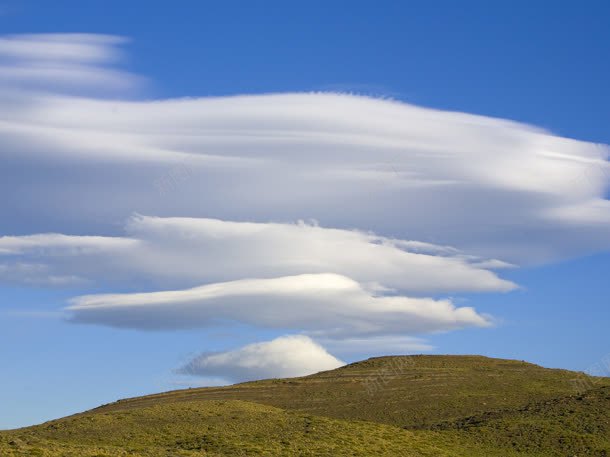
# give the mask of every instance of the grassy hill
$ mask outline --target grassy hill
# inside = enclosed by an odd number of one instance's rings
[[[610,379],[600,378],[584,383],[590,389],[585,392],[576,392],[574,379],[585,379],[581,373],[547,369],[529,363],[472,356],[405,356],[373,358],[334,370],[300,378],[257,381],[219,388],[189,389],[119,401],[84,413],[32,427],[0,433],[0,456],[152,456],[285,456],[509,456],[513,455],[540,456],[610,456]]]
[[[425,428],[444,420],[455,419],[492,410],[518,407],[531,402],[575,393],[574,379],[583,376],[571,371],[549,369],[525,362],[490,358],[479,356],[449,356],[418,355],[373,358],[334,370],[299,378],[267,380],[245,383],[227,387],[182,390],[127,400],[104,406],[102,410],[122,409],[182,400],[223,399],[239,399],[333,418],[368,420],[412,429]]]
[[[235,400],[223,401],[188,401],[106,412],[91,412],[12,432],[0,434],[0,454],[4,457],[29,456],[96,457],[132,456],[162,457],[173,456],[382,456],[394,457],[482,455],[504,456],[491,447],[485,452],[486,446],[463,444],[454,449],[452,433],[448,433],[446,439],[443,432],[413,432],[386,425],[359,421],[348,421],[301,414],[259,404]]]

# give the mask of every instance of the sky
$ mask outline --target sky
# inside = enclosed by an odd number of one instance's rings
[[[610,252],[609,151],[610,81],[610,7],[607,2],[449,2],[157,2],[0,0],[0,429],[30,425],[131,396],[187,387],[224,384],[253,379],[304,375],[373,356],[395,354],[475,354],[523,360],[548,366],[610,375],[609,282]]]

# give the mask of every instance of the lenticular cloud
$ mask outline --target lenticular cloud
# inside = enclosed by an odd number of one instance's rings
[[[56,274],[79,275],[84,279],[123,282],[141,281],[173,287],[247,278],[269,278],[306,273],[339,273],[366,284],[378,284],[386,288],[421,294],[468,291],[477,292],[510,291],[516,285],[500,278],[492,270],[506,265],[497,261],[477,258],[445,247],[383,237],[370,232],[329,228],[305,223],[262,223],[227,221],[205,218],[157,218],[138,215],[129,219],[122,237],[74,236],[58,234],[0,237],[0,262],[5,259],[5,264],[28,263],[43,264]]]
[[[0,216],[0,282],[73,288],[76,296],[67,308],[72,321],[137,329],[206,328],[233,323],[305,333],[340,347],[339,340],[403,341],[413,334],[489,325],[491,319],[468,307],[458,307],[444,295],[463,292],[506,292],[517,286],[497,273],[503,268],[544,263],[610,249],[610,222],[608,146],[558,136],[534,126],[472,114],[435,110],[402,102],[335,93],[295,93],[171,99],[137,99],[132,92],[143,79],[119,69],[125,39],[108,35],[18,35],[0,38],[0,193],[13,196]]]
[[[412,334],[488,325],[489,320],[467,307],[457,308],[448,300],[437,300],[420,296],[460,291],[477,292],[500,292],[514,289],[516,285],[503,279],[483,265],[506,266],[464,254],[456,249],[382,237],[370,232],[334,229],[303,223],[255,223],[196,218],[162,218],[137,215],[128,220],[123,237],[79,236],[52,234],[0,237],[0,279],[13,282],[51,284],[57,278],[75,279],[75,287],[85,283],[121,287],[134,283],[158,288],[163,285],[183,288],[149,292],[86,295],[74,298],[68,310],[74,322],[149,330],[192,328],[209,328],[227,322],[246,324],[256,327],[292,329],[330,338]],[[17,265],[34,265],[39,267],[18,269]]]
[[[137,100],[98,92],[138,81],[115,67],[120,63],[122,38],[93,35],[29,35],[0,38],[0,139],[3,167],[0,173],[0,191],[18,196],[0,220],[0,231],[15,233],[24,217],[41,231],[91,232],[92,225],[109,234],[132,213],[210,217],[226,220],[280,221],[315,218],[328,227],[368,229],[385,236],[453,246],[482,257],[497,258],[517,264],[539,263],[610,248],[610,236],[605,228],[610,212],[605,193],[610,183],[607,146],[560,137],[539,128],[496,118],[424,108],[401,102],[334,93],[298,93],[150,100]]]
[[[109,326],[157,330],[168,329],[211,327],[225,322],[244,323],[259,327],[298,330],[305,330],[310,333],[329,337],[375,336],[386,334],[412,334],[451,330],[471,326],[487,326],[489,322],[469,307],[456,308],[450,301],[398,296],[378,296],[347,277],[329,274],[309,274],[269,279],[246,279],[223,283],[215,283],[189,289],[147,293],[91,295],[74,298],[67,310],[72,312],[74,322],[103,324]]]

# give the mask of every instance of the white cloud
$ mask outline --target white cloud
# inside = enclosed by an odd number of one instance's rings
[[[3,258],[12,259],[8,265],[20,262],[31,262],[47,265],[50,275],[79,275],[94,280],[140,281],[182,287],[243,278],[269,278],[307,273],[339,273],[360,282],[418,294],[467,291],[474,292],[507,291],[515,288],[514,284],[477,265],[484,260],[464,255],[455,249],[425,245],[428,251],[443,250],[443,256],[424,253],[420,244],[381,237],[369,232],[333,229],[300,222],[295,224],[236,222],[199,218],[165,218],[133,216],[126,225],[127,237],[72,236],[52,234],[0,237],[0,266]]]
[[[107,65],[120,60],[121,55],[116,46],[126,42],[126,38],[109,35],[82,34],[38,34],[34,35],[16,35],[0,37],[0,82],[13,88],[59,89],[73,91],[76,87],[95,88],[132,88],[138,79],[128,73],[108,68]]]
[[[321,346],[306,336],[300,335],[292,335],[280,337],[268,342],[250,344],[238,349],[221,353],[203,354],[195,358],[179,371],[180,373],[215,378],[222,378],[232,382],[238,382],[266,378],[279,378],[303,376],[322,371],[334,369],[345,364],[331,355]]]
[[[75,236],[55,234],[0,237],[0,277],[3,281],[54,285],[107,284],[126,285],[157,289],[165,283],[183,288],[176,290],[146,293],[90,295],[75,298],[69,308],[75,322],[144,329],[207,328],[225,322],[242,323],[257,327],[288,328],[331,338],[362,336],[403,335],[449,330],[469,326],[486,326],[489,321],[470,308],[455,308],[449,301],[406,297],[397,294],[433,294],[464,291],[477,292],[504,291],[512,289],[515,285],[476,265],[481,259],[465,255],[455,249],[381,237],[369,232],[325,228],[314,224],[252,223],[193,218],[156,218],[137,215],[128,220],[125,237]]]
[[[116,230],[116,224],[134,211],[158,215],[181,215],[240,220],[293,220],[312,217],[327,226],[372,230],[384,236],[452,246],[477,255],[519,264],[545,261],[610,248],[610,235],[583,213],[593,200],[603,200],[610,180],[607,146],[558,137],[542,130],[513,122],[462,113],[433,110],[398,102],[337,94],[285,94],[147,101],[107,100],[51,94],[9,93],[0,109],[0,139],[6,164],[0,174],[0,191],[19,196],[19,211],[9,211],[0,228],[9,227],[24,208],[33,226],[81,230],[92,219],[106,232]],[[610,209],[600,206],[601,217],[608,217]],[[573,216],[569,221],[560,215],[568,209]]]
[[[20,60],[41,60],[87,62],[107,62],[117,59],[117,51],[111,46],[125,42],[124,38],[108,35],[86,34],[23,34],[19,35],[0,37],[0,56]]]
[[[239,323],[268,328],[302,330],[321,337],[338,338],[358,336],[403,335],[451,330],[471,326],[488,326],[490,321],[470,307],[456,307],[448,300],[399,296],[381,296],[345,276],[328,273],[324,274],[308,274],[268,279],[247,279],[206,285],[189,289],[145,293],[99,294],[75,297],[68,308],[74,322],[99,324],[118,327],[154,330],[185,328],[203,328],[230,323]]]

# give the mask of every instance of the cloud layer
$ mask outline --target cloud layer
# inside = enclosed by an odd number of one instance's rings
[[[134,81],[132,76],[108,66],[119,61],[122,38],[102,35],[30,35],[0,37],[0,139],[3,159],[2,190],[20,198],[6,208],[2,226],[15,229],[24,217],[36,225],[84,228],[96,214],[105,231],[134,211],[162,215],[176,213],[225,219],[284,220],[313,217],[330,226],[363,228],[389,235],[453,245],[482,256],[506,259],[516,263],[537,262],[609,248],[609,234],[600,227],[610,212],[605,195],[609,182],[608,147],[555,136],[541,129],[500,119],[428,109],[399,102],[338,94],[287,94],[144,101],[69,96],[58,84],[65,80],[71,88],[93,85],[99,89]],[[15,88],[24,81],[36,81],[41,89]]]
[[[269,278],[307,273],[335,273],[344,275],[366,284],[415,293],[507,291],[516,288],[514,284],[500,278],[487,268],[505,267],[502,263],[472,257],[450,248],[378,236],[371,232],[327,228],[309,223],[265,223],[237,222],[203,218],[161,218],[138,215],[130,218],[125,227],[126,237],[78,236],[47,234],[0,237],[0,265],[30,264],[45,265],[44,275],[81,276],[83,280],[97,280],[123,282],[136,280],[171,286],[192,286],[204,283],[250,278]],[[25,275],[24,280],[33,280]]]
[[[17,92],[0,90],[5,102],[0,110],[0,139],[4,161],[1,190],[20,196],[1,221],[5,229],[18,230],[17,220],[27,218],[44,231],[89,230],[95,225],[109,233],[133,211],[164,216],[175,214],[231,220],[293,220],[313,217],[328,226],[372,230],[386,236],[451,245],[483,257],[499,258],[518,264],[543,262],[610,248],[610,236],[603,226],[610,212],[605,195],[609,182],[608,147],[560,137],[527,125],[470,114],[433,110],[398,102],[337,94],[286,94],[146,101],[111,100],[54,93]],[[111,45],[102,41],[93,45],[105,49]],[[36,58],[39,52],[31,51],[27,59]]]
[[[125,237],[75,236],[52,234],[0,237],[0,279],[11,282],[54,284],[74,280],[74,286],[103,283],[114,288],[129,283],[157,287],[165,283],[189,288],[156,292],[88,295],[74,298],[69,309],[73,321],[136,329],[208,328],[230,322],[259,327],[304,331],[320,337],[336,338],[414,334],[488,325],[490,321],[470,308],[455,308],[450,301],[407,296],[466,291],[473,292],[508,291],[516,286],[481,265],[506,266],[500,263],[467,256],[453,248],[387,238],[355,230],[332,229],[300,222],[295,224],[234,222],[211,219],[149,217],[138,215],[128,220]]]

